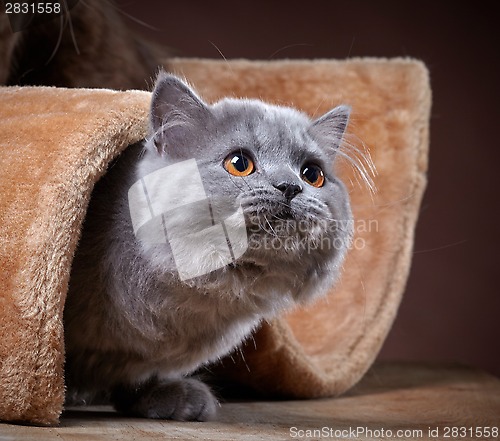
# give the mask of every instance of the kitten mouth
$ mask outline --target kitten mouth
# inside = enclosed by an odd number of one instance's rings
[[[256,236],[265,235],[279,239],[284,239],[289,238],[290,240],[294,237],[298,240],[302,240],[310,238],[320,233],[316,224],[321,218],[321,213],[311,204],[307,205],[302,202],[286,201],[273,197],[265,192],[250,195],[250,197],[241,199],[241,204],[244,214],[248,233]]]
[[[245,216],[247,220],[249,225],[261,224],[269,225],[280,224],[294,222],[298,222],[298,219],[291,208],[286,208],[280,207],[277,209],[262,209],[257,210],[251,209],[245,210]]]
[[[296,218],[291,208],[292,207],[281,207],[280,210],[273,213],[273,217],[276,219],[281,220],[295,220]]]
[[[242,206],[246,215],[251,219],[262,219],[287,220],[295,220],[296,218],[294,211],[290,205],[282,203],[278,201],[272,201],[267,200],[263,204],[261,200],[257,205],[254,201],[243,203]]]

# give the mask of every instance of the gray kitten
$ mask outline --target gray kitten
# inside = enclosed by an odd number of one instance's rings
[[[205,383],[188,376],[197,368],[220,359],[240,344],[262,321],[323,295],[336,281],[352,235],[351,211],[347,191],[332,169],[349,117],[349,107],[340,106],[313,121],[301,112],[252,100],[225,99],[212,105],[205,104],[190,87],[176,77],[160,72],[152,96],[149,137],[142,143],[128,148],[95,187],[72,270],[65,310],[66,372],[69,398],[107,390],[115,407],[124,413],[152,418],[184,420],[206,420],[214,416],[218,403]],[[202,190],[206,199],[193,197]],[[183,197],[195,199],[183,203]]]

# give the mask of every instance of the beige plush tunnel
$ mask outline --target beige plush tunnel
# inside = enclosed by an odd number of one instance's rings
[[[273,395],[303,398],[330,396],[344,392],[359,380],[374,361],[396,315],[410,266],[414,231],[426,179],[429,115],[431,98],[427,71],[421,62],[407,59],[373,59],[252,62],[243,60],[223,61],[177,59],[169,62],[168,69],[187,78],[208,102],[226,96],[259,98],[275,103],[295,106],[312,115],[318,115],[343,102],[353,108],[348,140],[362,149],[368,148],[377,169],[374,181],[378,191],[374,194],[358,182],[349,164],[339,164],[339,170],[350,190],[355,220],[355,239],[346,261],[341,281],[324,300],[264,325],[242,349],[243,356],[236,354],[213,370],[219,375]],[[118,92],[107,90],[0,87],[0,420],[57,425],[64,401],[64,345],[62,317],[71,264],[93,185],[104,173],[109,162],[128,146],[145,136],[150,93],[136,91]]]

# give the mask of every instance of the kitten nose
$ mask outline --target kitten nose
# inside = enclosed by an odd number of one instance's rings
[[[302,191],[302,187],[300,185],[283,182],[274,187],[281,191],[287,200],[289,200],[293,199],[296,195]]]

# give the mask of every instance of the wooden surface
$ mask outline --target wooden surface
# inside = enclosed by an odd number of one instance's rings
[[[114,412],[109,407],[76,408],[65,411],[59,427],[43,428],[0,423],[0,441],[20,441],[25,440],[50,441],[145,440],[167,440],[171,439],[190,440],[280,440],[303,439],[450,439],[488,439],[476,436],[476,429],[488,427],[500,427],[500,380],[485,373],[473,369],[455,366],[431,366],[411,364],[382,364],[372,369],[358,386],[344,396],[334,399],[303,401],[251,401],[229,402],[222,404],[217,420],[206,423],[182,423],[167,421],[125,418]],[[458,427],[461,432],[452,432],[452,427]],[[500,439],[498,435],[489,439]]]

